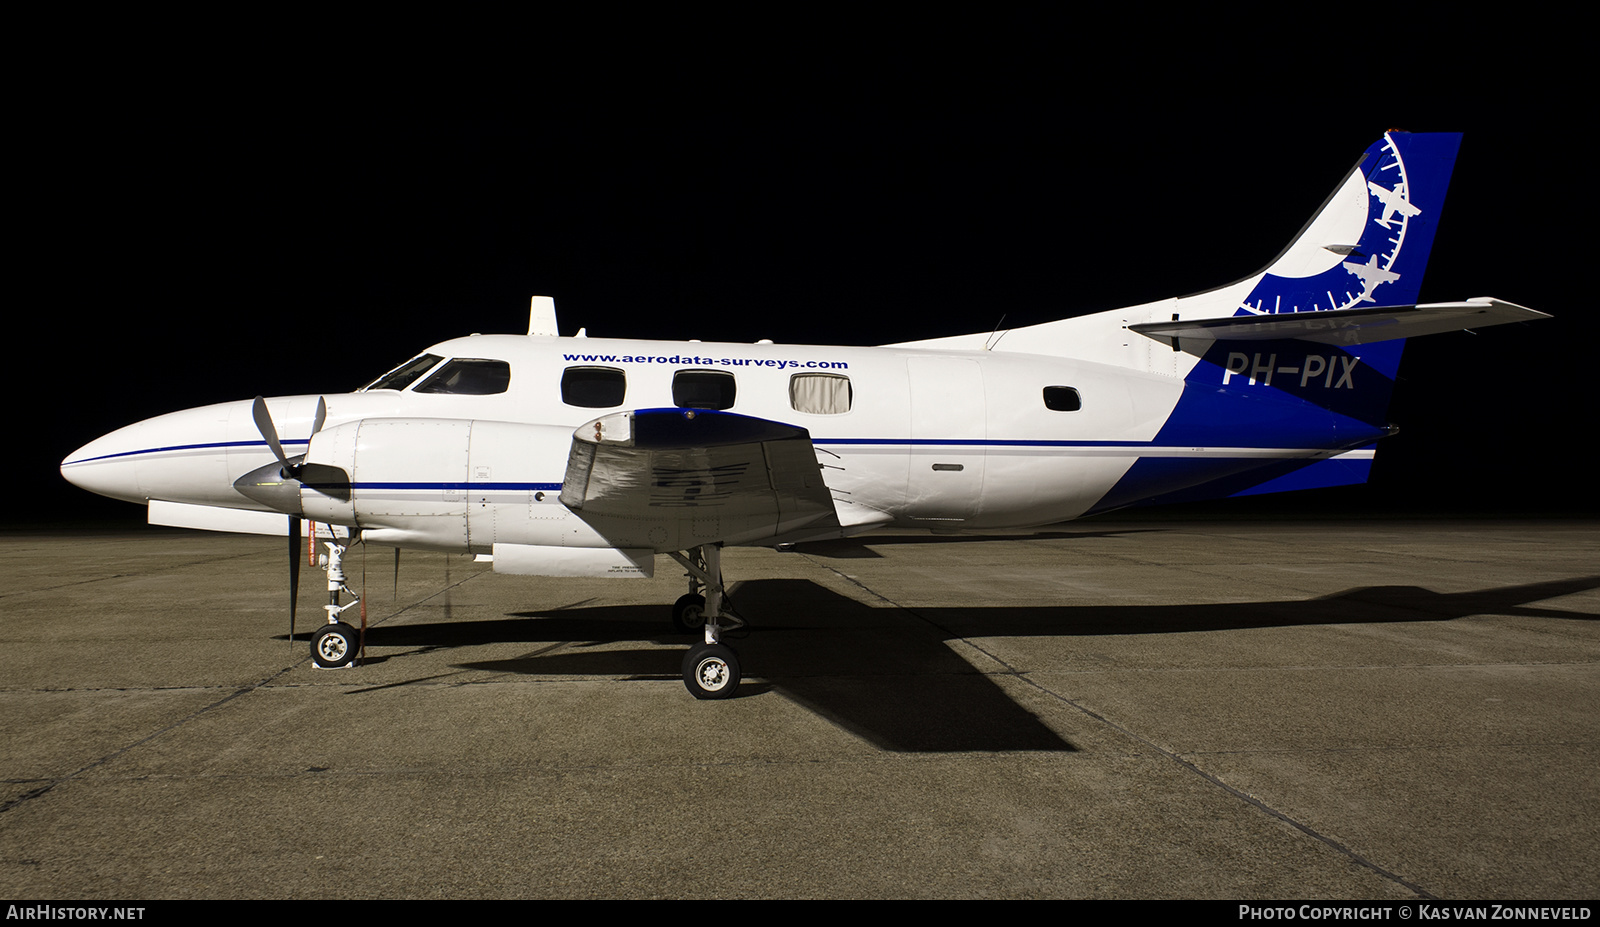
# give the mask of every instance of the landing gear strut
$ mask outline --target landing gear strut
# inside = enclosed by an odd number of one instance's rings
[[[342,593],[356,596],[345,584],[346,576],[342,568],[342,559],[348,546],[336,542],[323,542],[327,550],[325,567],[328,578],[329,605],[324,606],[327,613],[327,623],[312,636],[311,648],[313,661],[316,666],[324,668],[340,668],[349,666],[361,651],[362,646],[361,633],[351,625],[340,620],[343,612],[361,603],[359,597],[342,606],[338,603]]]
[[[721,545],[710,544],[693,549],[688,557],[674,551],[670,555],[690,572],[690,591],[675,603],[672,617],[673,627],[681,633],[703,632],[703,641],[690,648],[682,664],[683,680],[688,691],[698,699],[722,699],[731,697],[736,692],[741,679],[740,665],[735,650],[721,643],[722,630],[742,627],[743,621],[723,609],[724,591],[720,561]]]

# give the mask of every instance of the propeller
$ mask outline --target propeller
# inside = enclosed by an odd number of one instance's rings
[[[253,402],[252,413],[256,427],[265,440],[268,446],[273,452],[279,463],[287,467],[288,461],[282,447],[269,409],[263,397],[258,395]]]
[[[289,542],[288,550],[289,558],[289,641],[292,649],[294,644],[295,624],[300,569],[301,517],[289,515]]]
[[[263,396],[256,396],[252,406],[252,415],[257,428],[278,461],[285,471],[282,475],[288,478],[296,478],[304,460],[303,454],[291,459],[287,457],[281,445],[277,430],[271,416],[270,410]],[[310,435],[314,435],[320,431],[326,420],[327,412],[326,403],[324,397],[319,397],[314,414]]]
[[[348,476],[337,468],[305,464],[305,454],[290,458],[285,454],[265,398],[257,395],[252,406],[252,415],[257,429],[276,458],[276,463],[252,470],[234,483],[235,488],[245,496],[288,515],[289,563],[289,641],[293,647],[298,593],[303,512],[300,501],[301,481],[307,470],[334,471],[348,484]],[[319,396],[310,433],[314,435],[321,430],[327,415],[325,399]]]

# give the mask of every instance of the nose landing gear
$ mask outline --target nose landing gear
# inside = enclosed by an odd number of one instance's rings
[[[313,635],[311,645],[313,664],[321,668],[341,668],[350,666],[363,649],[363,634],[351,625],[340,620],[342,613],[362,603],[359,597],[344,605],[338,604],[342,593],[356,596],[345,584],[346,576],[342,568],[342,559],[347,549],[347,544],[323,542],[327,549],[325,569],[328,577],[329,604],[324,607],[327,613],[327,623]]]

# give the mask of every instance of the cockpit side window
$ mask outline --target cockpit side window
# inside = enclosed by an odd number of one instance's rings
[[[449,361],[414,389],[419,393],[473,395],[487,395],[503,393],[507,390],[510,376],[510,364],[502,360],[471,358],[457,358]]]
[[[561,382],[562,401],[569,405],[587,408],[608,408],[623,405],[626,393],[626,375],[622,369],[599,367],[571,367],[564,370]]]
[[[397,367],[362,388],[362,391],[382,389],[395,390],[403,390],[437,364],[442,358],[436,355],[424,354]]]
[[[674,404],[679,407],[716,410],[732,408],[736,397],[736,383],[732,374],[718,371],[680,370],[675,373],[672,386]]]

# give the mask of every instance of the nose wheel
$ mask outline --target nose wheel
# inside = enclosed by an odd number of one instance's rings
[[[339,668],[347,666],[352,662],[359,650],[359,633],[354,627],[342,622],[326,625],[314,634],[311,646],[313,660],[317,666],[325,668]]]

